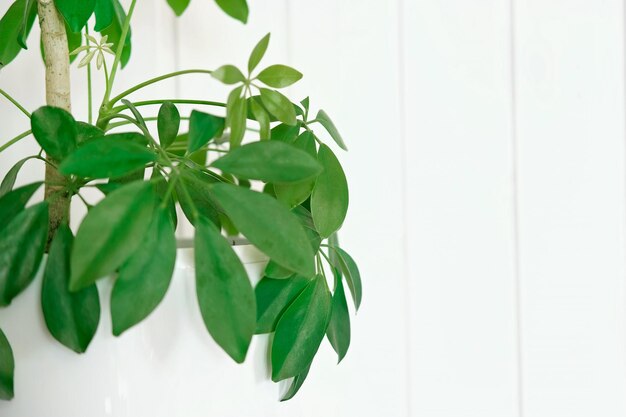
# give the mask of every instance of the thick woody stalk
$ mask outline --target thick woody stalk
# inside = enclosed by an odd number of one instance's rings
[[[68,44],[64,21],[55,6],[53,0],[38,0],[38,12],[41,31],[41,36],[45,55],[46,73],[46,101],[48,105],[58,107],[71,113],[69,58]],[[64,189],[65,179],[51,164],[46,164],[45,179],[45,198],[49,200],[50,226],[49,240],[53,237],[60,223],[65,219],[69,219],[70,196]],[[52,164],[57,162],[51,160]]]

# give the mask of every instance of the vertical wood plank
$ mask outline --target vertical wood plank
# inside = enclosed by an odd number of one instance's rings
[[[425,0],[418,2],[406,1],[404,17],[406,104],[406,147],[409,273],[411,288],[411,396],[415,415],[442,416],[510,417],[518,415],[513,215],[510,48],[510,10],[506,1],[447,1]]]
[[[410,416],[408,392],[407,311],[407,295],[404,245],[403,166],[401,162],[403,154],[399,80],[398,1],[359,0],[290,1],[290,63],[306,75],[291,92],[299,99],[311,94],[312,109],[323,108],[332,116],[350,148],[347,153],[333,147],[345,168],[350,187],[350,210],[341,234],[342,244],[353,253],[363,272],[364,298],[361,310],[353,320],[353,343],[346,359],[336,368],[329,360],[310,382],[310,390],[303,393],[303,400],[310,402],[332,397],[332,410],[341,416]],[[333,143],[321,128],[314,128],[325,142]]]
[[[516,2],[516,58],[520,188],[519,201],[524,355],[525,405],[527,417],[554,416],[626,416],[626,387],[624,297],[624,123],[623,4],[618,0],[595,1],[550,1],[531,0]]]

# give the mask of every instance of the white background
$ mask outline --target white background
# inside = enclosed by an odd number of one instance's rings
[[[327,342],[300,395],[283,409],[284,415],[471,417],[529,417],[626,416],[625,166],[624,71],[624,4],[615,0],[251,0],[250,24],[244,26],[223,15],[210,0],[194,0],[181,19],[175,19],[163,0],[141,0],[133,27],[133,56],[127,69],[120,73],[118,89],[171,70],[195,67],[213,69],[226,62],[244,66],[249,51],[266,32],[273,32],[266,63],[286,63],[300,69],[306,77],[288,93],[296,100],[310,94],[313,108],[323,107],[335,120],[351,150],[340,156],[349,177],[351,208],[341,237],[344,245],[360,263],[364,282],[364,302],[353,324],[353,342],[347,357],[337,368]],[[30,50],[0,73],[0,85],[31,110],[44,103],[43,74],[35,28],[29,42]],[[190,76],[146,90],[132,98],[187,97],[224,100],[226,89],[204,76]],[[27,119],[1,100],[0,141],[5,141],[28,128]],[[31,138],[0,156],[0,176],[27,151],[36,150]],[[74,72],[73,106],[78,115],[85,116],[84,72]],[[42,176],[42,168],[32,164],[20,178],[21,184]],[[8,7],[9,0],[1,0],[0,13]]]

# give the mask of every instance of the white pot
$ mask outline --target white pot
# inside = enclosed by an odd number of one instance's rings
[[[197,304],[192,249],[179,249],[173,279],[165,299],[148,318],[119,337],[112,336],[109,306],[111,280],[104,280],[99,285],[102,307],[99,329],[86,353],[79,356],[61,345],[51,337],[45,325],[40,307],[41,275],[9,307],[0,310],[0,325],[12,345],[16,362],[15,379],[15,398],[9,402],[0,402],[0,416],[23,417],[90,417],[109,416],[130,417],[259,416],[259,412],[277,410],[280,387],[269,380],[267,336],[255,336],[245,363],[237,366],[213,341],[204,326]],[[265,256],[250,246],[237,246],[236,250],[255,284],[267,262]]]

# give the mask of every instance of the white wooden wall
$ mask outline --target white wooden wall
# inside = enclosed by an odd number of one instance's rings
[[[133,60],[120,79],[120,88],[175,68],[215,67],[224,63],[245,64],[249,50],[266,32],[273,32],[266,63],[288,63],[304,72],[306,78],[289,92],[299,99],[311,94],[313,108],[323,107],[334,117],[351,150],[342,156],[351,185],[351,207],[341,240],[360,263],[364,280],[364,303],[353,325],[353,343],[347,358],[336,368],[328,345],[296,400],[272,410],[271,415],[309,416],[532,417],[622,417],[626,415],[626,182],[624,51],[625,14],[623,0],[252,0],[248,27],[225,17],[210,0],[195,0],[180,20],[176,20],[161,0],[143,0],[138,6]],[[32,110],[43,103],[42,69],[34,37],[30,40],[32,50],[0,73],[0,84]],[[143,98],[168,95],[201,98],[224,98],[225,89],[205,78],[191,75],[135,96]],[[0,141],[24,131],[25,119],[0,100]],[[0,176],[28,149],[34,149],[32,141],[16,146],[0,157]],[[75,76],[74,104],[80,115],[86,101],[79,74]],[[42,174],[34,168],[19,180],[24,183]]]

